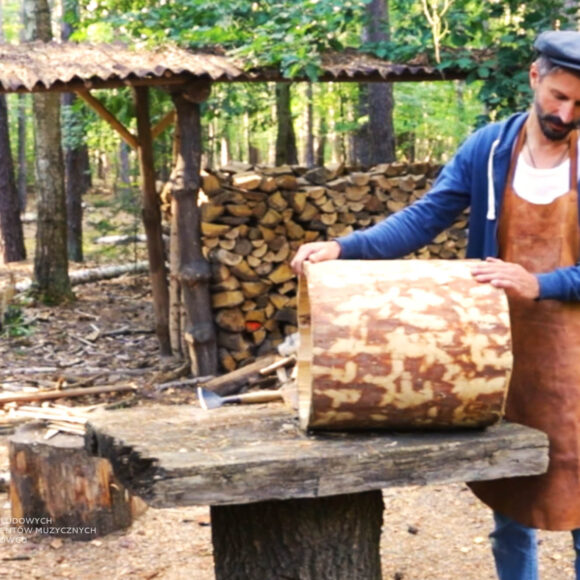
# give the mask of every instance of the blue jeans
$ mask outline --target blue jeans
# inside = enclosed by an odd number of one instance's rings
[[[520,524],[494,511],[495,529],[490,535],[497,573],[500,580],[538,580],[538,557],[536,530]],[[576,556],[575,563],[576,580],[580,580],[580,528],[571,531]]]

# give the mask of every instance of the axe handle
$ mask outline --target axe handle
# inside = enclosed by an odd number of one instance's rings
[[[242,403],[259,403],[275,401],[282,399],[282,395],[279,390],[261,390],[263,391],[258,391],[246,393],[231,397],[231,402]],[[226,399],[230,399],[228,396]]]

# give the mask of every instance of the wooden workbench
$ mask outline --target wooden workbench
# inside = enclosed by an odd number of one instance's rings
[[[207,411],[191,406],[155,406],[103,412],[91,419],[85,444],[91,454],[110,459],[117,478],[153,506],[210,505],[216,576],[217,580],[338,579],[380,580],[379,543],[383,509],[381,489],[394,486],[436,484],[538,474],[547,470],[548,442],[545,434],[516,424],[502,423],[483,430],[467,430],[452,432],[397,433],[389,432],[355,433],[318,432],[308,435],[299,429],[297,418],[280,404],[227,407]]]

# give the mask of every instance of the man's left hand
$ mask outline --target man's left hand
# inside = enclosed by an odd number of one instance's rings
[[[486,260],[473,266],[471,272],[476,281],[482,283],[488,283],[495,287],[504,289],[509,295],[531,299],[535,299],[539,297],[540,289],[537,277],[518,264],[506,262],[496,258],[487,258]]]

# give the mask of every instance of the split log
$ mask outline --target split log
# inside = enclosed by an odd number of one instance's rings
[[[274,354],[262,356],[254,362],[226,374],[210,380],[204,384],[204,388],[223,396],[238,392],[240,388],[253,380],[256,380],[262,377],[260,371],[277,361],[277,356]]]
[[[119,392],[136,391],[135,385],[118,385],[116,386],[107,386],[66,389],[21,393],[16,393],[0,394],[0,405],[17,402],[26,402],[52,400],[62,398],[76,397],[88,395],[103,394],[115,392]]]
[[[504,291],[487,284],[479,284],[471,277],[469,261],[419,260],[387,261],[336,261],[306,265],[305,274],[300,281],[298,311],[300,338],[298,361],[298,378],[300,398],[300,423],[303,428],[347,429],[352,428],[442,428],[487,426],[501,419],[512,363],[510,325],[507,301]]]
[[[144,502],[130,494],[113,473],[112,465],[107,459],[91,457],[85,448],[84,438],[76,435],[59,434],[45,441],[45,430],[34,424],[29,424],[18,429],[9,442],[11,517],[17,520],[24,518],[29,528],[36,528],[35,533],[45,535],[55,535],[77,540],[90,540],[114,531],[127,528],[145,508]]]
[[[273,168],[233,164],[219,175],[220,187],[202,206],[204,255],[212,264],[212,302],[215,323],[222,328],[224,321],[219,310],[237,308],[246,313],[254,308],[271,309],[259,332],[236,325],[240,340],[235,341],[244,351],[235,353],[221,343],[219,357],[222,370],[232,370],[238,360],[246,360],[248,356],[256,356],[281,343],[288,334],[294,331],[292,321],[275,311],[290,305],[279,305],[279,295],[295,298],[296,288],[293,272],[286,265],[302,243],[338,237],[381,221],[386,216],[403,208],[426,192],[433,174],[430,164],[418,164],[387,164],[376,167],[367,172],[345,172],[344,167],[307,169],[287,166]],[[446,235],[410,257],[419,258],[461,258],[465,255],[467,215],[462,215]],[[227,276],[215,270],[216,263],[227,269]]]

